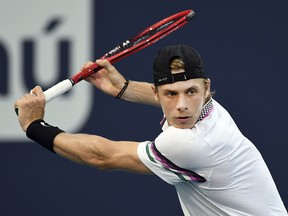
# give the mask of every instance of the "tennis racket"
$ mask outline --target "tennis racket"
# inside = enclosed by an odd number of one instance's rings
[[[101,59],[107,59],[111,64],[116,62],[153,44],[164,37],[183,26],[191,20],[195,15],[194,10],[187,10],[177,13],[162,20],[147,28],[135,36],[123,42],[110,51],[104,55]],[[73,76],[60,82],[46,90],[44,93],[46,99],[46,103],[50,101],[68,91],[76,84],[82,80],[95,73],[101,69],[101,67],[95,63],[88,68],[77,73]]]
[[[106,59],[112,64],[155,43],[156,42],[174,31],[178,29],[190,21],[195,15],[194,10],[187,10],[177,13],[162,20],[147,28],[135,36],[123,42],[110,51],[104,55],[101,59]],[[69,79],[64,80],[51,87],[44,92],[47,103],[48,102],[69,90],[76,84],[82,80],[95,73],[102,68],[95,63],[86,69],[79,72],[73,76]]]

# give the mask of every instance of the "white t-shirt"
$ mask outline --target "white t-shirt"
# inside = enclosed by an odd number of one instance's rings
[[[147,141],[139,144],[138,149],[138,154],[142,162],[152,171],[166,182],[175,186],[183,211],[186,216],[190,215],[200,216],[205,215],[210,216],[219,215],[274,216],[288,215],[286,210],[270,173],[261,155],[254,145],[240,132],[230,115],[221,105],[214,100],[209,101],[203,108],[201,118],[192,129],[178,129],[171,126],[164,129],[154,142]]]

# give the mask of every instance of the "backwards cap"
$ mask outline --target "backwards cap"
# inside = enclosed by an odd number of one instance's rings
[[[204,71],[202,59],[195,49],[191,47],[184,45],[173,45],[160,49],[157,55],[154,60],[153,67],[154,82],[155,86],[163,85],[166,84],[170,84],[179,81],[183,81],[196,78],[207,78]],[[181,58],[184,63],[184,73],[171,74],[170,64],[173,58]]]

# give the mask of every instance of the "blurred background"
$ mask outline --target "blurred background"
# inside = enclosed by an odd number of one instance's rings
[[[212,89],[217,91],[215,97],[231,114],[243,134],[253,142],[262,154],[269,168],[286,207],[288,203],[288,175],[285,168],[288,162],[286,155],[288,148],[286,135],[288,118],[286,113],[288,43],[287,16],[288,2],[284,0],[240,1],[199,1],[193,0],[133,2],[129,1],[55,0],[46,1],[42,0],[0,0],[0,156],[0,216],[97,215],[183,215],[180,207],[175,189],[155,176],[137,175],[133,173],[116,171],[102,172],[90,167],[75,164],[49,152],[38,145],[28,140],[20,128],[13,110],[14,101],[38,83],[45,89],[77,72],[86,61],[99,58],[120,43],[165,17],[184,10],[193,9],[197,16],[187,25],[153,45],[115,64],[118,69],[127,79],[152,82],[152,61],[159,48],[168,45],[182,43],[195,47],[203,58],[206,71],[212,81]],[[47,106],[47,121],[69,132],[76,132],[97,134],[115,140],[131,140],[138,141],[153,140],[161,131],[159,124],[163,114],[160,109],[144,105],[134,104],[108,97],[83,81],[77,85],[68,93],[50,102]]]

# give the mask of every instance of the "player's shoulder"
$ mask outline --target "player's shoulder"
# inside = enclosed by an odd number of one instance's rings
[[[192,134],[193,128],[189,128],[185,129],[173,127],[174,126],[169,126],[158,136],[160,137],[164,137],[168,139],[175,140],[175,139],[179,139],[183,140],[183,138],[187,138],[191,136],[192,136]]]
[[[194,142],[195,142],[195,133],[192,131],[196,129],[195,128],[189,129],[191,128],[186,129],[182,129],[171,126],[169,126],[157,137],[155,141],[156,145],[160,147],[161,148],[160,146],[167,147],[173,147],[177,146],[179,147],[184,145],[188,145]]]

